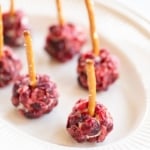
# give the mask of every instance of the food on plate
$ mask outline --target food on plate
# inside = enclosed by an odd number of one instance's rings
[[[14,106],[18,108],[20,112],[28,118],[37,118],[45,114],[50,112],[58,103],[58,93],[56,84],[52,81],[48,75],[40,75],[35,73],[34,62],[32,51],[31,39],[30,34],[28,31],[24,31],[24,33],[26,48],[27,57],[29,74],[25,75],[19,76],[15,82],[13,87],[12,102]]]
[[[56,24],[49,27],[48,36],[47,34],[46,40],[45,49],[49,55],[56,59],[57,61],[61,62],[65,62],[70,60],[78,53],[79,53],[82,47],[86,41],[86,35],[81,27],[78,26],[72,23],[67,23],[65,22],[62,14],[62,10],[60,0],[56,0],[58,16],[59,24]]]
[[[88,89],[87,79],[85,67],[86,61],[86,59],[90,59],[94,61],[96,77],[96,90],[99,91],[103,91],[107,90],[109,86],[117,80],[119,76],[118,69],[118,65],[119,63],[117,59],[114,55],[110,54],[110,52],[109,51],[105,49],[101,49],[99,52],[99,53],[96,57],[92,52],[88,52],[80,55],[78,61],[77,71],[78,75],[78,81],[80,85],[86,89]]]
[[[99,41],[98,36],[96,30],[95,20],[93,11],[93,7],[92,0],[85,0],[86,5],[88,12],[89,19],[90,25],[91,38],[92,42],[93,49],[94,50],[83,53],[82,52],[79,56],[77,68],[78,80],[79,84],[86,89],[88,89],[87,79],[86,70],[86,60],[89,59],[93,60],[94,62],[96,78],[96,90],[99,91],[103,91],[107,90],[109,86],[117,80],[119,76],[119,72],[118,69],[119,63],[118,58],[110,53],[107,49],[103,48],[99,49]]]
[[[24,44],[23,33],[24,30],[29,28],[28,19],[24,12],[21,10],[15,10],[14,5],[14,0],[10,0],[10,10],[7,12],[3,13],[3,17],[4,33],[3,31],[4,37],[4,43],[10,46],[16,47],[21,46]]]
[[[6,86],[17,78],[22,67],[21,61],[16,57],[14,53],[13,53],[11,48],[7,46],[4,46],[3,37],[3,28],[2,15],[1,6],[0,9],[0,87],[4,87]]]
[[[84,99],[82,98],[77,101],[70,114],[68,118],[66,128],[69,133],[76,141],[80,143],[85,142],[90,142],[94,143],[96,142],[100,142],[104,141],[107,135],[112,131],[113,127],[113,120],[111,114],[110,114],[105,106],[96,102],[96,81],[95,76],[94,65],[93,61],[88,59],[87,61],[86,59],[86,67],[88,80],[89,92],[89,97],[88,99]]]

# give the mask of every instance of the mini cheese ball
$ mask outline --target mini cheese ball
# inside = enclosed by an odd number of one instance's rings
[[[59,23],[55,25],[50,26],[49,29],[48,33],[46,38],[45,49],[48,54],[55,59],[60,62],[66,62],[72,59],[75,55],[79,53],[82,47],[86,41],[86,36],[82,28],[72,23],[68,23],[64,22],[64,19],[62,15],[62,12],[60,0],[56,0],[58,16]]]
[[[28,72],[30,72],[26,75],[20,75],[15,82],[13,87],[12,98],[12,103],[22,114],[28,118],[36,118],[40,117],[45,114],[49,113],[58,103],[58,93],[56,84],[52,81],[48,75],[44,75],[36,74],[34,64],[34,62],[31,38],[30,35],[29,31],[24,31],[24,35],[26,48],[26,52],[28,65]]]
[[[46,40],[45,49],[47,53],[55,59],[60,62],[65,62],[71,60],[74,56],[80,52],[81,48],[85,42],[86,41],[86,37],[84,32],[83,32],[82,28],[79,27],[71,23],[68,23],[63,25],[53,25],[49,27],[49,31]]]
[[[11,82],[15,81],[15,80],[19,74],[20,71],[22,67],[22,63],[21,62],[13,53],[11,49],[12,48],[6,47],[3,48],[3,53],[1,57],[0,58],[0,87],[4,87],[11,83]]]
[[[71,113],[68,118],[67,125],[67,129],[70,134],[76,141],[80,143],[85,142],[89,142],[94,143],[103,142],[108,134],[112,131],[113,127],[113,120],[110,113],[109,113],[107,109],[104,105],[100,104],[97,103],[96,106],[95,111],[93,116],[89,115],[88,110],[88,99],[79,99],[73,108],[72,112]]]
[[[76,103],[72,110],[72,111],[69,116],[67,121],[67,125],[66,126],[67,130],[71,136],[73,138],[78,142],[80,143],[85,142],[89,142],[94,143],[103,142],[108,134],[109,133],[112,131],[113,127],[113,120],[111,114],[110,114],[105,106],[97,102],[96,101],[96,80],[94,68],[94,63],[92,60],[88,59],[86,62],[86,71],[88,79],[89,93],[89,98],[87,99],[80,98]]]
[[[20,71],[22,67],[21,61],[16,57],[14,53],[13,53],[11,48],[7,46],[4,46],[3,35],[3,29],[2,14],[1,5],[0,8],[0,87],[4,87],[6,86],[16,79],[19,74]]]
[[[99,91],[106,91],[111,84],[112,84],[118,79],[119,75],[118,66],[119,66],[119,62],[118,58],[114,55],[110,54],[110,52],[109,51],[105,49],[101,49],[99,52],[99,53],[96,57],[91,50],[91,52],[84,53],[79,56],[77,70],[78,77],[78,81],[81,86],[86,89],[88,89],[87,79],[85,65],[86,67],[86,60],[89,59],[93,60],[94,62],[95,67],[96,81],[96,90]]]
[[[21,10],[14,10],[14,4],[13,0],[11,0],[11,4],[10,11],[3,13],[3,17],[4,33],[3,31],[4,37],[4,43],[10,46],[16,47],[23,46],[24,42],[23,35],[23,31],[29,28],[28,19],[24,12]]]
[[[96,90],[99,91],[103,91],[107,90],[110,85],[112,84],[118,79],[119,75],[118,66],[119,66],[119,62],[118,58],[109,52],[110,51],[104,48],[99,48],[99,41],[98,36],[96,30],[95,20],[94,15],[93,4],[91,0],[85,0],[85,3],[87,8],[90,26],[90,30],[92,46],[92,50],[84,53],[81,53],[79,57],[77,67],[77,71],[78,81],[80,85],[86,89],[88,89],[87,79],[85,66],[87,58],[88,59],[90,59],[94,61],[95,70],[96,80]]]
[[[12,104],[24,115],[28,118],[37,118],[52,111],[55,106],[57,106],[58,102],[58,94],[56,84],[46,75],[38,75],[36,76],[36,80],[37,82],[35,86],[31,86],[30,84],[30,80],[29,75],[25,75],[23,76],[19,76],[17,80],[15,82],[13,88],[12,100]]]

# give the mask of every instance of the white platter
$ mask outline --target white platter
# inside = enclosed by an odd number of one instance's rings
[[[40,0],[37,1],[33,0],[32,2],[28,0],[25,7],[25,1],[17,1],[17,5],[27,11],[29,16],[30,22],[32,28],[33,44],[35,55],[36,72],[44,74],[43,73],[50,75],[52,79],[56,82],[60,93],[59,105],[50,113],[38,119],[33,120],[27,119],[20,115],[12,105],[10,100],[12,84],[6,88],[0,90],[1,103],[0,108],[0,145],[4,147],[3,149],[9,149],[10,147],[14,149],[28,149],[32,147],[40,150],[47,149],[73,149],[88,148],[91,150],[98,149],[112,149],[116,150],[123,149],[148,148],[148,145],[150,137],[150,128],[146,126],[150,123],[146,114],[149,107],[148,95],[145,72],[147,71],[146,63],[150,63],[149,61],[150,56],[146,55],[146,49],[150,48],[148,43],[149,41],[148,34],[145,34],[146,29],[138,23],[134,22],[130,22],[130,18],[123,16],[119,13],[108,7],[107,3],[96,3],[95,10],[96,8],[97,27],[100,35],[101,47],[106,47],[114,54],[118,56],[120,60],[120,77],[118,81],[111,86],[107,92],[97,93],[97,100],[107,106],[114,119],[114,129],[112,133],[110,133],[104,142],[99,144],[78,144],[69,136],[65,129],[67,117],[75,103],[79,98],[84,97],[86,98],[88,93],[78,85],[76,77],[76,61],[77,57],[65,64],[60,64],[49,58],[43,49],[48,26],[57,21],[54,19],[56,14],[55,9],[55,4],[52,2],[49,8],[48,0],[46,0],[43,4],[44,10],[37,5],[42,3]],[[64,13],[67,20],[81,25],[88,29],[88,23],[87,16],[83,1],[74,1],[64,0]],[[26,58],[24,48],[14,51],[23,60],[24,68],[21,73],[26,73],[27,69],[26,62]],[[90,50],[91,45],[88,43],[84,49]],[[38,3],[35,7],[31,9],[31,3],[33,4]],[[139,49],[144,46],[145,50],[143,52]],[[4,8],[8,3],[4,2]],[[71,14],[75,14],[73,18]],[[74,8],[75,11],[69,8]],[[146,60],[142,60],[143,57]]]

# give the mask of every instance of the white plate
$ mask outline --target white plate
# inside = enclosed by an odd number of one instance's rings
[[[144,75],[144,67],[142,70],[140,65],[145,63],[141,60],[136,59],[144,57],[145,61],[148,56],[145,56],[143,51],[141,56],[141,51],[137,54],[135,50],[130,50],[135,46],[139,51],[138,45],[142,47],[144,45],[145,49],[149,47],[147,34],[142,33],[138,23],[137,26],[133,27],[133,22],[130,22],[130,17],[128,20],[117,13],[102,3],[96,5],[96,14],[98,29],[100,36],[101,46],[110,49],[110,51],[118,56],[121,64],[120,69],[120,77],[118,81],[111,86],[107,92],[99,93],[97,95],[97,100],[107,106],[114,119],[114,129],[112,133],[110,133],[104,142],[99,144],[78,144],[69,136],[65,129],[67,117],[75,103],[79,98],[88,96],[88,93],[78,85],[76,77],[76,58],[67,63],[63,64],[56,63],[53,59],[52,61],[43,50],[45,37],[47,33],[47,29],[49,25],[56,21],[54,18],[55,12],[55,8],[53,2],[50,6],[53,8],[49,8],[47,0],[43,5],[44,9],[38,8],[38,4],[36,9],[29,9],[31,5],[27,2],[25,7],[23,1],[18,1],[18,5],[27,10],[30,17],[30,21],[32,29],[33,41],[33,45],[35,52],[35,57],[36,71],[39,73],[45,73],[51,76],[52,79],[57,83],[60,94],[59,105],[50,113],[38,119],[33,120],[27,119],[20,115],[12,105],[10,99],[12,86],[5,88],[0,91],[1,98],[0,113],[0,135],[0,143],[6,148],[10,147],[14,149],[19,149],[22,144],[25,149],[29,149],[31,146],[37,149],[47,149],[51,148],[56,149],[71,149],[83,147],[85,148],[90,147],[91,150],[98,148],[103,149],[114,149],[114,150],[130,148],[140,148],[142,143],[146,148],[150,135],[146,133],[149,132],[149,128],[145,128],[145,123],[148,119],[144,119],[146,115],[148,105],[147,100],[148,93],[147,93]],[[64,3],[64,13],[67,20],[77,23],[79,23],[86,28],[88,23],[86,11],[82,1],[66,1]],[[15,51],[18,56],[21,57],[24,63],[24,68],[22,73],[26,73],[27,68],[24,48],[21,50]],[[85,49],[90,50],[90,45],[88,43]],[[29,3],[41,3],[41,0],[35,1]],[[142,142],[140,141],[141,135],[145,135]],[[143,42],[135,44],[138,40]],[[69,8],[74,8],[75,11]],[[5,144],[8,142],[9,140],[9,144]],[[73,17],[71,16],[77,14]]]

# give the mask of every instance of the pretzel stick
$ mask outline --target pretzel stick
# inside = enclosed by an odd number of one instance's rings
[[[14,0],[10,0],[10,15],[13,16],[15,11],[14,8]]]
[[[64,24],[64,20],[62,11],[61,0],[56,0],[57,10],[59,23],[62,27]]]
[[[86,7],[88,12],[89,21],[90,25],[90,31],[92,43],[93,49],[93,53],[97,56],[99,53],[99,43],[98,36],[96,30],[95,20],[94,13],[93,4],[94,6],[93,1],[94,0],[85,0]]]
[[[95,73],[94,64],[92,60],[88,59],[86,62],[86,66],[87,78],[89,90],[89,100],[88,107],[88,111],[91,116],[93,116],[95,112],[96,98],[96,82]]]
[[[29,31],[24,31],[24,35],[26,47],[26,52],[28,65],[28,69],[30,80],[30,84],[31,86],[35,86],[37,81],[36,82],[36,77],[34,61],[33,55],[32,42],[31,37]]]

